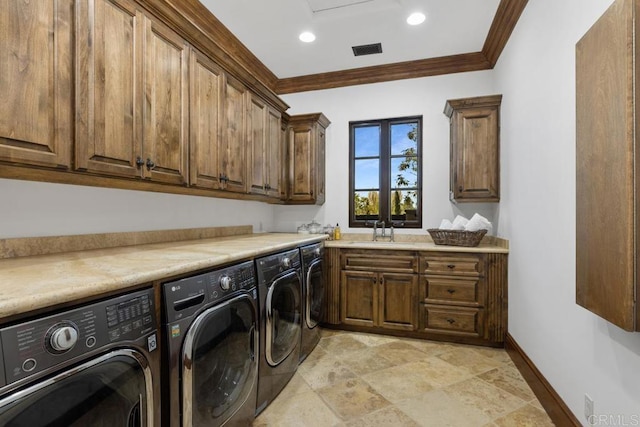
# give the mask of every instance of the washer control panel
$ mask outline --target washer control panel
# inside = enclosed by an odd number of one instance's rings
[[[70,310],[10,326],[0,329],[0,337],[6,384],[10,384],[21,379],[72,360],[88,353],[118,344],[140,340],[145,343],[144,347],[149,351],[153,351],[155,347],[145,345],[148,341],[147,336],[155,335],[157,327],[154,305],[153,288],[90,304]]]

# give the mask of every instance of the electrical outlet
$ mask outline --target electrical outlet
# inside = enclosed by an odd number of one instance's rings
[[[589,424],[590,425],[592,424],[594,416],[594,403],[592,398],[587,394],[585,394],[584,413],[585,417]]]

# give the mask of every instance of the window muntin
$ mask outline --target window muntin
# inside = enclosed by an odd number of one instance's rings
[[[374,221],[384,221],[397,227],[421,228],[421,117],[408,117],[405,118],[350,122],[350,227],[371,227]]]

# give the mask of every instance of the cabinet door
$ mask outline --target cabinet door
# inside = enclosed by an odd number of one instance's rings
[[[451,166],[453,175],[452,180],[452,191],[457,201],[499,201],[499,135],[498,108],[487,107],[475,109],[461,110],[454,113],[452,129],[452,150],[453,162]]]
[[[242,192],[246,192],[246,117],[247,89],[242,83],[228,75],[225,74],[224,95],[224,110],[222,131],[221,169],[225,179],[224,188],[229,191]]]
[[[135,3],[128,0],[98,0],[91,2],[86,0],[79,3],[77,46],[78,73],[76,91],[77,119],[75,169],[128,177],[141,176],[142,172],[136,161],[142,154],[142,118],[141,114],[142,96],[142,42],[143,18]]]
[[[72,89],[73,64],[72,59],[72,43],[74,24],[73,10],[74,2],[70,0],[16,1],[3,1],[0,16],[0,27],[2,34],[0,38],[0,137],[0,161],[65,168],[70,165],[73,136]]]
[[[289,200],[294,201],[309,201],[314,199],[314,179],[316,160],[316,156],[314,152],[313,135],[311,126],[297,124],[291,127],[289,141],[289,158],[290,164],[289,181]]]
[[[272,197],[280,199],[284,197],[283,186],[283,145],[281,129],[281,113],[273,108],[269,108],[267,112],[267,120],[266,141],[267,153],[265,153],[265,157],[268,161],[266,168],[266,174],[267,194]]]
[[[417,296],[418,282],[417,275],[412,274],[380,273],[379,280],[379,285],[380,290],[379,299],[379,326],[389,329],[408,330],[412,331],[418,329]]]
[[[267,105],[259,98],[252,95],[249,103],[248,122],[248,163],[250,168],[249,181],[250,192],[256,194],[266,194],[266,167],[269,154],[266,142],[267,118]]]
[[[317,135],[315,139],[316,165],[315,177],[316,191],[316,197],[315,204],[322,205],[325,201],[325,153],[326,131],[322,126],[317,126]]]
[[[222,100],[224,77],[221,69],[204,55],[192,49],[191,56],[190,89],[190,185],[199,187],[217,189],[221,186],[220,152],[221,148],[221,125],[223,104]]]
[[[187,124],[188,116],[187,93],[188,48],[186,42],[174,32],[167,27],[154,20],[145,19],[144,76],[144,116],[143,158],[146,163],[144,169],[144,177],[156,181],[178,184],[187,183]]]
[[[378,324],[378,300],[379,286],[377,286],[378,280],[378,274],[369,272],[342,271],[341,306],[341,322],[348,325],[365,326],[372,327]]]

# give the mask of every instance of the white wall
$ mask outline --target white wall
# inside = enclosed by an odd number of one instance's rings
[[[443,112],[446,101],[450,99],[494,94],[493,71],[484,71],[357,86],[287,95],[282,98],[292,107],[288,112],[293,115],[302,113],[323,112],[332,122],[327,131],[326,162],[326,201],[323,207],[300,207],[293,211],[288,207],[276,207],[274,215],[275,229],[285,231],[293,231],[298,224],[315,219],[323,225],[340,223],[343,232],[365,232],[364,229],[348,229],[349,171],[349,121],[423,115],[423,229],[437,227],[443,218],[453,219],[458,212],[470,217],[476,211],[498,224],[500,208],[498,204],[461,204],[456,206],[449,201],[449,122]]]
[[[584,414],[584,393],[594,398],[596,414],[615,417],[598,425],[640,425],[640,333],[627,333],[575,304],[575,44],[610,4],[613,0],[538,0],[529,2],[495,69],[497,89],[504,94],[502,106],[502,191],[500,233],[508,237],[511,244],[509,272],[509,331],[580,420],[586,425]]]
[[[125,190],[0,179],[0,238],[47,236],[112,232],[134,231],[240,225],[253,225],[255,232],[271,230],[273,221],[273,207],[265,203]]]

